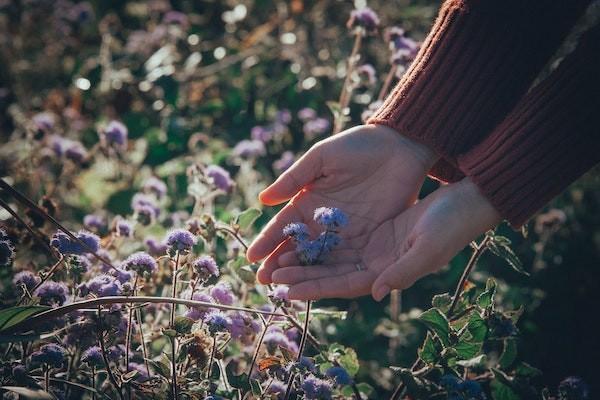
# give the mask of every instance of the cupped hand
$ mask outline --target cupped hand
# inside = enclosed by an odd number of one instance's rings
[[[315,300],[323,298],[353,298],[371,293],[378,302],[393,289],[405,289],[422,277],[437,270],[448,263],[456,254],[478,236],[496,225],[500,220],[500,215],[469,179],[465,178],[460,182],[440,188],[404,212],[387,219],[371,233],[367,232],[346,241],[344,248],[335,250],[329,254],[326,265],[312,266],[300,266],[294,251],[289,251],[280,255],[278,261],[280,268],[273,273],[273,282],[290,285],[289,298],[299,300]]]
[[[365,241],[380,224],[398,214],[414,203],[427,173],[436,160],[434,153],[425,146],[414,142],[388,127],[376,125],[367,125],[350,129],[317,143],[271,185],[260,194],[260,200],[267,205],[276,205],[289,200],[285,207],[274,217],[253,242],[247,252],[248,259],[253,262],[266,258],[258,272],[258,280],[262,283],[272,283],[272,272],[278,268],[278,256],[294,248],[292,244],[286,241],[282,233],[283,227],[291,222],[305,222],[314,235],[321,230],[313,221],[314,209],[323,206],[339,208],[348,215],[350,222],[341,235],[346,242]]]

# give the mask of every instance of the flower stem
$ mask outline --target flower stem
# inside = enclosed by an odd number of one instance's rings
[[[390,87],[394,77],[397,71],[398,67],[396,64],[392,64],[391,68],[386,76],[385,80],[379,93],[377,99],[378,100],[382,101],[386,96]]]
[[[103,330],[101,324],[102,324],[101,319],[101,309],[98,305],[98,317],[99,321],[98,332],[98,339],[102,355],[103,361],[104,362],[108,377],[110,381],[114,387],[119,396],[120,400],[125,400],[120,387],[115,377],[111,368],[110,367],[103,335]]]
[[[177,276],[179,264],[179,258],[180,256],[179,251],[177,251],[174,269],[173,268],[172,289],[172,298],[177,298]],[[171,305],[170,322],[170,328],[172,328],[174,324],[176,304],[172,303]]]
[[[348,106],[351,96],[352,91],[351,82],[351,77],[362,41],[362,33],[356,33],[353,48],[351,54],[347,60],[347,66],[346,75],[338,103],[340,114],[335,117],[333,134],[339,133],[344,128],[344,109]]]
[[[257,360],[259,353],[260,348],[262,345],[264,338],[273,318],[273,315],[270,315],[266,322],[263,330],[256,346],[250,366],[248,373],[248,382],[250,382],[252,372]]]
[[[96,400],[96,392],[95,394],[96,385],[95,372],[96,374],[95,368],[93,365],[91,368],[91,386],[94,390],[94,392],[92,392],[92,400]]]
[[[207,366],[207,370],[206,379],[210,380],[211,376],[212,369],[212,365],[213,363],[217,345],[216,342],[216,336],[217,335],[213,336],[213,344],[211,352],[211,354],[208,365]]]
[[[171,337],[171,355],[172,377],[172,387],[173,399],[176,400],[178,399],[178,388],[177,379],[176,350],[176,346],[177,342],[175,337]]]
[[[125,369],[126,373],[129,372],[129,368],[130,350],[131,344],[132,326],[133,322],[134,302],[129,304],[128,318],[128,322],[126,336],[125,345],[126,357],[125,362],[126,360],[126,367]],[[136,289],[138,281],[138,276],[136,272],[136,276],[134,282],[132,291],[134,296],[135,296]]]
[[[307,302],[305,319],[304,328],[302,334],[300,343],[297,357],[296,362],[298,362],[301,360],[307,337],[308,333],[309,324],[310,318],[310,314],[312,302],[309,299]],[[288,400],[291,393],[293,383],[295,376],[292,369],[290,371],[290,375],[288,379],[286,392],[283,400]]]
[[[45,391],[49,393],[50,377],[49,378],[50,369],[47,364],[44,367],[44,387]]]

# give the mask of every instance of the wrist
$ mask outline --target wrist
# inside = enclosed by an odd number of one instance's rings
[[[457,198],[461,203],[461,208],[467,213],[469,220],[473,221],[476,233],[479,234],[491,229],[501,222],[502,218],[497,209],[492,204],[488,198],[484,195],[473,181],[468,176],[453,184],[449,185]]]
[[[429,146],[425,144],[398,132],[398,131],[385,125],[377,124],[369,124],[377,130],[384,132],[390,132],[394,134],[402,145],[410,149],[417,159],[421,161],[427,172],[431,169],[440,158],[438,154]]]

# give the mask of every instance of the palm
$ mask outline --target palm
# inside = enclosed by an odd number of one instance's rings
[[[291,200],[263,231],[248,250],[248,257],[252,260],[260,259],[270,254],[259,274],[259,281],[266,283],[271,282],[271,273],[277,266],[277,256],[291,249],[291,244],[287,244],[274,251],[283,240],[282,229],[288,222],[305,222],[315,234],[320,229],[312,220],[314,209],[321,206],[338,207],[348,214],[350,223],[341,234],[347,243],[365,243],[373,232],[384,221],[396,215],[414,203],[428,167],[425,153],[392,130],[380,127],[363,127],[352,129],[322,142],[314,148],[261,196],[261,200],[267,204],[277,204],[293,196]]]

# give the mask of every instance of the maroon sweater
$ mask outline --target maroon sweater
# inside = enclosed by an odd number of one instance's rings
[[[577,178],[600,160],[600,26],[595,27],[582,36],[575,51],[566,57],[552,74],[528,92],[534,81],[588,5],[589,0],[446,0],[431,31],[412,65],[378,111],[367,122],[387,125],[435,150],[441,158],[429,174],[449,183],[468,175],[503,216],[515,227],[522,225],[535,212]]]

